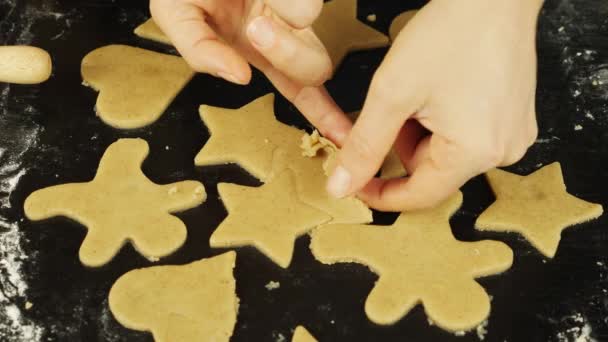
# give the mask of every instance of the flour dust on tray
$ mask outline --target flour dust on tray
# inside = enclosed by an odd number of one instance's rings
[[[10,86],[6,85],[0,91],[0,148],[0,336],[2,341],[41,341],[43,329],[27,319],[23,315],[27,301],[27,287],[22,270],[23,263],[31,257],[21,248],[24,239],[9,198],[18,186],[22,177],[29,171],[22,163],[23,156],[36,145],[37,139],[41,128],[27,120],[28,116],[37,115],[36,110],[32,107],[26,107],[26,111],[18,113],[11,110],[13,98],[9,102]]]

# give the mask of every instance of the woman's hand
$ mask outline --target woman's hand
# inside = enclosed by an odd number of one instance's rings
[[[274,0],[151,0],[150,5],[154,20],[172,41],[177,49],[193,69],[220,77],[238,84],[248,84],[251,78],[250,63],[262,71],[282,94],[288,99],[325,135],[335,141],[342,141],[352,125],[321,85],[330,77],[332,70],[331,61],[324,47],[310,27],[322,9],[323,0],[300,0],[296,1]]]
[[[435,205],[456,191],[469,179],[495,167],[509,165],[518,161],[535,141],[537,134],[535,107],[536,77],[536,49],[535,42],[537,17],[542,5],[542,0],[431,0],[402,31],[375,75],[361,114],[349,135],[338,157],[339,163],[328,183],[328,192],[337,197],[356,194],[374,208],[387,211],[397,211],[417,209]],[[372,179],[393,144],[409,174],[410,178],[388,180]]]

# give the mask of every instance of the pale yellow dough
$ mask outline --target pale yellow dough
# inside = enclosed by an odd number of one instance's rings
[[[194,262],[183,266],[160,266],[134,270],[124,275],[116,281],[109,294],[109,306],[117,321],[126,327],[135,330],[152,332],[155,342],[218,342],[229,341],[235,327],[239,304],[233,272],[236,256],[236,252],[228,252],[219,256]]]
[[[401,31],[417,13],[417,10],[411,10],[402,13],[393,20],[390,26],[389,31],[389,36],[392,42],[396,39],[398,35]]]
[[[182,58],[123,45],[110,45],[95,50],[87,55],[82,62],[81,71],[85,84],[99,91],[96,107],[97,113],[104,122],[114,127],[122,129],[133,129],[146,126],[156,121],[164,112],[177,95],[194,76],[194,72]]]
[[[344,59],[348,53],[355,51],[385,47],[389,45],[389,40],[387,36],[367,25],[357,19],[357,0],[332,0],[325,3],[322,11],[319,17],[314,23],[312,27],[319,38],[324,44],[331,58],[334,68],[338,67]]]
[[[496,201],[477,219],[476,225],[479,230],[519,232],[536,248],[545,256],[551,258],[555,256],[561,237],[561,232],[566,228],[573,225],[594,219],[602,215],[604,208],[600,205],[584,201],[567,193],[559,163],[552,163],[527,176],[521,176],[496,169],[485,174],[496,197]]]
[[[463,242],[454,239],[449,222],[450,216],[461,206],[463,194],[459,193],[436,208],[402,214],[392,227],[383,226],[331,224],[318,227],[312,234],[311,249],[316,258],[326,264],[354,262],[366,265],[380,277],[365,303],[366,314],[374,322],[380,324],[393,324],[403,317],[416,305],[421,303],[430,319],[441,328],[451,331],[471,330],[486,319],[490,312],[490,300],[488,294],[474,279],[503,272],[511,266],[513,258],[512,251],[505,244],[495,241]]]
[[[142,38],[147,39],[158,42],[163,44],[172,45],[172,42],[158,26],[151,17],[150,19],[145,22],[139,26],[133,32],[138,36]]]
[[[320,155],[312,157],[305,157],[300,146],[305,132],[277,121],[274,112],[274,95],[266,95],[238,109],[226,109],[208,106],[200,106],[201,118],[208,128],[211,136],[194,161],[196,165],[203,166],[232,163],[238,164],[257,178],[266,182],[275,174],[281,173],[284,169],[291,169],[294,173],[299,196],[303,202],[320,210],[332,217],[332,222],[347,223],[367,223],[372,221],[372,213],[366,205],[356,198],[334,199],[328,195],[325,186],[327,178],[323,168],[327,155]]]
[[[138,252],[152,260],[169,255],[180,247],[186,239],[187,231],[183,222],[171,214],[198,206],[207,198],[203,184],[194,180],[164,185],[153,184],[143,173],[140,168],[149,151],[146,141],[139,139],[121,139],[108,147],[99,165],[95,178],[90,182],[59,185],[36,191],[26,199],[24,206],[26,216],[32,220],[42,220],[58,216],[64,216],[75,220],[87,228],[88,232],[81,246],[79,254],[83,264],[93,267],[103,266],[113,258],[126,242],[131,242]]]
[[[295,330],[293,335],[292,342],[317,342],[317,341],[307,330],[307,329],[302,326],[298,326]]]
[[[52,61],[48,52],[39,48],[30,46],[0,46],[0,82],[6,83],[25,84],[36,84],[44,82],[49,78],[52,72]]]
[[[304,203],[298,198],[293,172],[286,170],[258,188],[241,186],[233,184],[222,183],[218,185],[220,196],[228,212],[228,217],[219,225],[210,238],[210,247],[238,247],[248,245],[254,246],[283,268],[287,268],[291,261],[296,239],[322,223],[328,222],[331,218],[327,214]]]

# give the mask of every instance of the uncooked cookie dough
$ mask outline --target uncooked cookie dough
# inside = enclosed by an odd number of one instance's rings
[[[401,31],[417,13],[417,10],[411,10],[402,13],[393,20],[390,26],[389,31],[389,36],[392,41],[396,40],[398,35]]]
[[[389,40],[387,36],[375,30],[357,19],[357,0],[332,0],[325,3],[322,11],[319,17],[314,23],[312,27],[319,38],[324,44],[330,56],[335,70],[339,66],[348,53],[359,50],[363,50],[384,47],[389,45]]]
[[[216,342],[229,341],[235,327],[239,303],[233,273],[237,253],[231,251],[216,257],[205,259],[182,266],[160,266],[134,270],[124,275],[116,281],[109,294],[109,306],[117,321],[126,327],[135,330],[152,332],[155,342],[180,342],[201,341]]]
[[[138,36],[142,38],[147,39],[158,42],[163,44],[172,45],[171,41],[165,34],[157,25],[151,17],[150,19],[145,22],[139,26],[133,32]]]
[[[463,242],[454,239],[448,219],[462,204],[462,194],[458,193],[436,208],[402,214],[391,227],[377,226],[333,224],[321,226],[312,232],[311,250],[316,258],[326,264],[354,262],[366,265],[380,277],[366,301],[365,308],[368,317],[377,324],[393,324],[403,317],[416,305],[421,303],[429,318],[438,326],[449,331],[466,331],[474,328],[488,317],[490,310],[489,294],[473,279],[503,272],[511,266],[513,258],[512,251],[505,244],[495,241]]]
[[[165,185],[154,184],[143,173],[140,168],[149,151],[146,141],[139,139],[121,139],[110,146],[102,158],[95,178],[90,182],[59,185],[36,191],[27,198],[24,205],[26,216],[32,220],[42,220],[58,216],[64,216],[75,220],[88,228],[88,232],[81,246],[79,254],[83,264],[93,267],[103,266],[113,258],[126,242],[131,242],[139,253],[152,260],[169,255],[180,247],[186,239],[187,231],[183,222],[170,214],[198,206],[206,199],[205,187],[199,182],[187,181]]]
[[[82,62],[81,71],[84,83],[99,91],[96,108],[98,114],[104,122],[114,127],[122,129],[131,129],[143,127],[156,121],[164,112],[177,95],[193,77],[194,73],[182,58],[123,45],[110,45],[95,50],[87,55]]]
[[[547,257],[552,258],[556,253],[561,237],[561,231],[570,226],[597,218],[602,215],[603,209],[601,205],[584,201],[567,193],[559,163],[553,163],[527,176],[521,176],[509,173],[498,169],[488,172],[486,176],[496,197],[496,201],[477,218],[476,227],[481,230],[519,232],[536,248]]]
[[[307,330],[307,329],[302,326],[298,326],[295,330],[293,335],[292,342],[317,342],[317,341]]]
[[[236,163],[262,181],[267,181],[285,169],[291,169],[296,175],[296,182],[299,195],[303,202],[327,213],[333,218],[332,222],[347,223],[367,223],[372,221],[372,213],[366,205],[356,198],[335,199],[328,195],[325,186],[327,178],[323,169],[326,160],[325,156],[307,157],[302,156],[301,140],[305,132],[277,121],[274,112],[274,97],[272,94],[260,98],[237,110],[205,106],[201,106],[201,118],[207,126],[211,136],[195,160],[196,165],[203,166],[232,163]]]
[[[297,137],[301,135],[299,130],[290,126],[283,124],[276,120],[274,113],[274,95],[270,94],[257,99],[238,109],[228,109],[202,105],[200,109],[201,118],[209,130],[210,138],[195,159],[195,165],[201,166],[217,165],[235,163],[241,166],[261,181],[265,181],[270,176],[273,165],[273,155],[277,148],[288,143],[290,136]]]
[[[46,51],[36,47],[28,46],[0,46],[0,82],[20,84],[36,84],[44,82],[50,77],[52,70],[52,63],[50,55]]]
[[[331,216],[304,203],[298,197],[293,172],[286,170],[258,188],[241,186],[233,184],[222,183],[218,185],[220,196],[228,212],[228,216],[213,233],[210,239],[210,247],[238,247],[248,245],[254,246],[283,268],[287,268],[291,261],[296,239],[319,225],[331,221]]]

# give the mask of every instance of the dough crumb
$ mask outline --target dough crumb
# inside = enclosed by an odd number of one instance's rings
[[[563,26],[562,26],[558,28],[558,32],[560,32],[560,33],[565,31],[565,27]]]
[[[151,262],[158,262],[160,259],[161,258],[155,257],[148,257],[147,259]]]
[[[488,332],[487,328],[488,324],[488,320],[486,320],[480,324],[476,329],[476,334],[480,341],[483,341]]]
[[[301,149],[302,147],[302,155],[306,157],[314,157],[318,156],[320,150],[322,150],[329,154],[334,152],[338,149],[335,144],[329,140],[321,136],[319,132],[316,129],[311,135],[305,134],[302,138]]]
[[[166,149],[167,151],[171,149],[170,148],[167,144],[165,147],[165,151]]]
[[[434,326],[434,324],[435,324],[433,320],[429,318],[427,318],[427,323],[428,321],[429,326]]]
[[[461,330],[462,331],[458,331],[454,332],[454,335],[458,337],[462,337],[465,336],[466,332]]]
[[[283,334],[279,333],[275,333],[272,335],[274,335],[273,337],[275,338],[275,342],[285,342],[286,340],[285,336]]]
[[[586,112],[585,117],[591,120],[595,120],[595,118],[592,114],[591,112]]]
[[[595,263],[597,264],[597,265],[601,267],[604,266],[604,263],[599,261]]]
[[[335,324],[335,320],[331,320],[330,323],[330,324],[334,325]]]
[[[583,129],[583,126],[579,124],[578,124],[574,126],[574,130],[577,131],[579,131]]]
[[[177,193],[178,191],[177,187],[175,186],[173,187],[172,187],[168,190],[168,194],[171,195],[173,195]]]
[[[204,193],[205,191],[204,187],[203,186],[199,186],[195,188],[195,194],[199,195]]]
[[[25,309],[28,310],[32,309],[33,305],[34,304],[28,301],[25,304]]]
[[[367,16],[367,20],[370,22],[376,22],[377,18],[377,15],[375,14],[370,14]]]
[[[271,291],[280,288],[280,283],[277,281],[269,281],[265,286],[265,288],[269,291]]]

